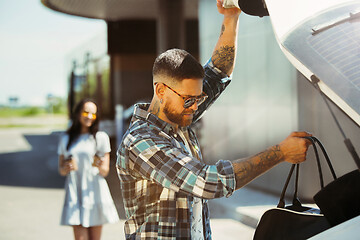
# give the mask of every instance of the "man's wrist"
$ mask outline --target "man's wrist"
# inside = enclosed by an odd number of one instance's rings
[[[233,29],[235,32],[237,29],[239,20],[238,16],[224,16],[223,23],[224,26],[228,29]]]
[[[238,14],[226,14],[222,15],[224,16],[224,19],[231,19],[238,20],[240,15],[240,13]]]
[[[280,145],[276,145],[274,146],[269,149],[270,151],[269,150],[269,155],[267,156],[274,158],[272,159],[277,160],[281,162],[284,161],[284,154],[282,150],[281,149]]]

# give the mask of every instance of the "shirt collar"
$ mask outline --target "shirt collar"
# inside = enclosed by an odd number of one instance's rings
[[[141,119],[159,127],[163,131],[168,134],[176,134],[172,125],[162,120],[155,115],[149,112],[148,109],[150,105],[150,103],[139,103],[134,105],[134,110],[133,117],[131,121],[133,122],[137,119]]]

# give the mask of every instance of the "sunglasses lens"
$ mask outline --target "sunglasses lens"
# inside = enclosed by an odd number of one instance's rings
[[[188,108],[190,107],[196,102],[198,106],[202,104],[207,98],[207,96],[201,96],[203,97],[194,98],[190,98],[185,100],[184,104],[184,108]]]
[[[94,113],[89,113],[84,111],[83,113],[82,111],[82,116],[85,117],[89,117],[89,115],[91,119],[96,119],[96,114]]]
[[[194,98],[188,98],[190,99],[186,99],[184,103],[184,108],[189,108],[190,107],[195,103],[196,99]]]
[[[205,96],[201,97],[198,101],[197,104],[200,105],[203,103],[204,103],[204,102],[207,98],[207,96]]]

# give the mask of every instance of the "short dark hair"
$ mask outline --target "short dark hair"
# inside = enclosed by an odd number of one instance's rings
[[[191,54],[184,50],[180,49],[170,49],[159,55],[156,59],[153,66],[153,76],[162,75],[170,77],[180,81],[184,79],[192,78],[196,78],[203,79],[204,77],[204,70],[202,66]]]

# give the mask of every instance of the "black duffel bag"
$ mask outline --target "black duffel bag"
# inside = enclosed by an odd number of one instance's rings
[[[279,202],[276,208],[268,209],[262,216],[258,224],[254,234],[254,240],[302,240],[307,239],[331,227],[331,226],[323,214],[321,214],[319,209],[303,206],[297,197],[297,191],[299,171],[299,164],[293,164],[281,194]],[[291,205],[285,206],[284,196],[285,196],[286,189],[291,178],[295,165],[296,167],[295,191],[293,197],[293,201]]]
[[[262,216],[254,233],[254,240],[302,240],[307,239],[331,227],[331,225],[325,217],[320,211],[320,209],[307,207],[303,206],[297,196],[299,173],[299,164],[293,164],[291,168],[282,191],[279,202],[276,208],[267,210]],[[285,207],[285,201],[284,201],[286,190],[296,166],[296,170],[295,189],[292,204]],[[321,187],[323,187],[323,176],[322,174],[320,160],[315,142],[315,141],[312,137],[308,139],[312,142],[317,162]],[[333,169],[329,160],[328,162],[330,169]]]
[[[295,184],[295,190],[293,198],[293,204],[285,207],[284,198],[285,192],[295,166],[292,166],[281,195],[277,208],[271,209],[265,212],[261,218],[254,234],[254,240],[300,240],[307,239],[325,230],[359,215],[360,215],[360,177],[359,170],[355,170],[339,178],[337,178],[329,158],[324,147],[316,137],[306,137],[312,142],[317,163],[321,189],[313,198],[321,210],[302,206],[297,197],[298,180],[299,170],[299,165],[297,165],[297,170]],[[329,167],[334,180],[325,187],[324,184],[319,154],[317,150],[316,143],[319,145]]]
[[[313,199],[332,226],[334,226],[360,215],[360,173],[359,169],[350,172],[337,179],[333,169],[330,166],[330,169],[335,180],[331,182],[320,190],[319,192],[314,195]],[[325,157],[328,162],[330,162],[329,158],[324,147],[318,139],[314,137],[311,138],[316,141],[321,148]]]

